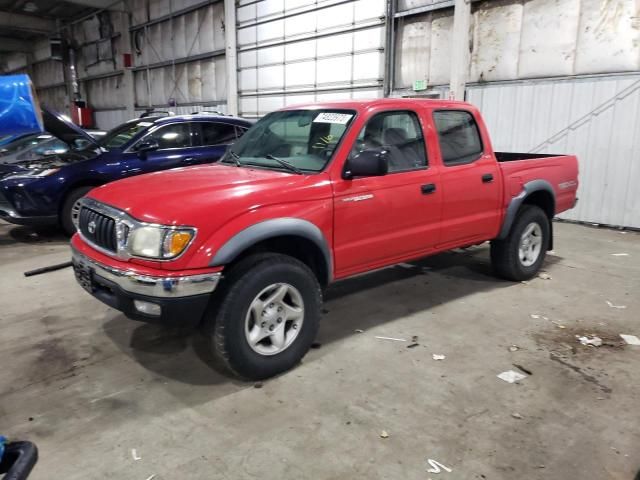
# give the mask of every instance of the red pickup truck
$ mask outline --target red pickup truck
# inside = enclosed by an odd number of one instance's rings
[[[306,354],[318,330],[323,288],[336,280],[451,249],[491,241],[491,257],[496,274],[518,282],[535,276],[552,244],[552,217],[575,206],[579,172],[575,156],[506,153],[494,152],[482,118],[474,107],[463,102],[405,99],[381,99],[311,104],[285,108],[264,117],[236,142],[218,164],[176,169],[121,180],[93,190],[83,200],[72,246],[74,269],[79,283],[97,298],[135,320],[202,327],[211,339],[215,354],[238,376],[255,380],[272,376],[293,367]]]

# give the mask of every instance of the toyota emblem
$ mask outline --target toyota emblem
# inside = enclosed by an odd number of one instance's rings
[[[87,227],[89,232],[89,233],[94,234],[96,229],[96,222],[92,220],[92,221],[89,222]]]

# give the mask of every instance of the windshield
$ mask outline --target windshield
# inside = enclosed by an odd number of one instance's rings
[[[355,115],[355,110],[316,109],[314,110],[292,110],[273,112],[259,121],[234,144],[230,147],[222,161],[242,165],[248,165],[290,170],[297,173],[306,172],[319,172],[327,165]]]
[[[109,131],[104,137],[99,140],[100,145],[108,149],[122,147],[140,132],[145,129],[153,125],[153,122],[146,121],[142,120],[143,121],[128,122],[117,127]]]
[[[16,153],[26,149],[42,143],[53,138],[51,134],[35,134],[20,138],[3,146],[0,150],[0,154],[6,155]]]

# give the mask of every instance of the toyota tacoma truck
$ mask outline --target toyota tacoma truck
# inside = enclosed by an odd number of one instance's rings
[[[535,276],[552,246],[553,216],[575,206],[579,167],[575,156],[494,152],[486,127],[477,109],[464,102],[406,99],[378,99],[292,106],[266,115],[230,148],[218,164],[182,168],[125,179],[95,189],[79,202],[78,232],[71,240],[76,280],[95,297],[135,320],[202,328],[211,341],[214,353],[234,374],[247,379],[263,379],[287,370],[300,361],[313,343],[319,324],[323,288],[337,280],[460,247],[491,241],[491,259],[497,276],[518,282]]]

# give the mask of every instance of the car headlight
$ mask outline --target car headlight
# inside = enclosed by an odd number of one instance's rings
[[[24,172],[16,173],[4,178],[9,179],[21,179],[40,178],[49,176],[54,174],[58,172],[61,168],[49,168],[45,169],[35,169]]]
[[[127,242],[127,247],[131,255],[155,259],[169,259],[174,258],[181,254],[187,247],[195,235],[195,230],[186,228],[176,228],[157,226],[141,226],[132,230],[129,234]]]

